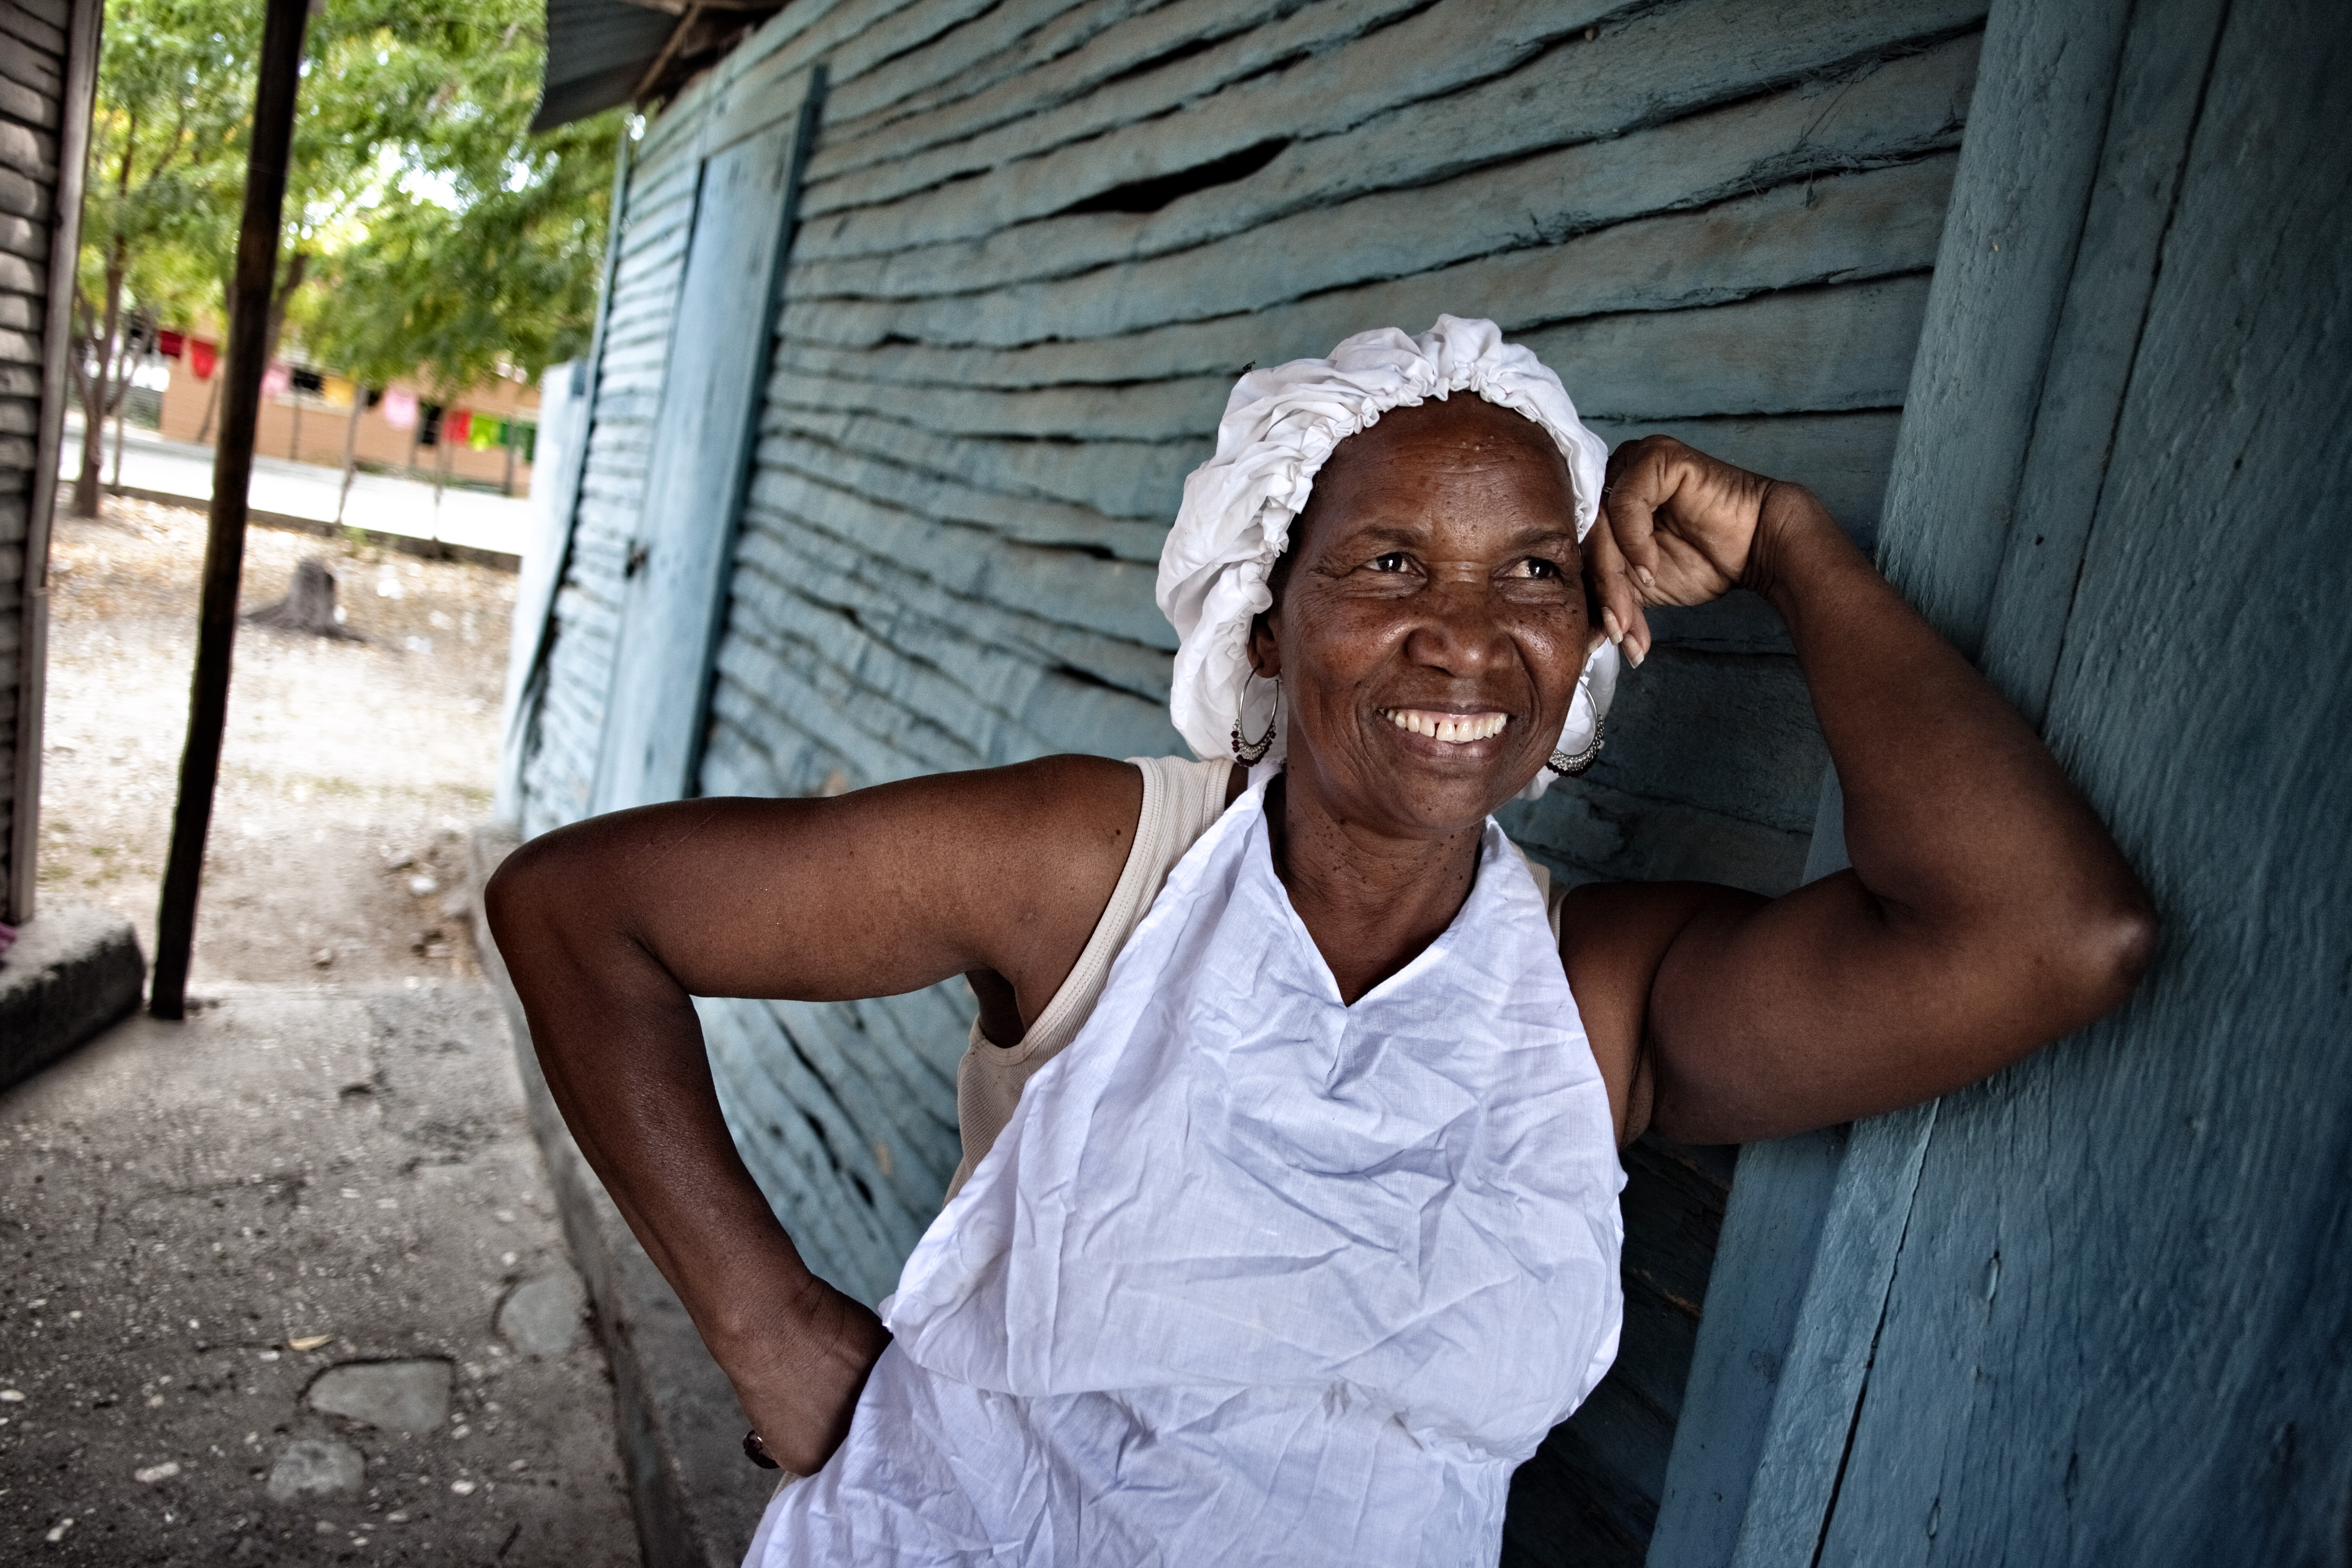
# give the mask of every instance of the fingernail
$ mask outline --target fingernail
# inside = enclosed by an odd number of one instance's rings
[[[1603,627],[1610,641],[1613,644],[1622,645],[1624,633],[1612,607],[1604,606],[1602,617]]]
[[[1629,640],[1622,645],[1625,658],[1632,667],[1638,668],[1643,661],[1644,654],[1638,646]]]
[[[1653,573],[1646,566],[1636,565],[1633,569],[1633,576],[1646,588],[1654,587],[1655,580]]]

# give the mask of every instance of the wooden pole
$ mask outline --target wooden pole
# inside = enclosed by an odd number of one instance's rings
[[[161,900],[151,1014],[164,1020],[183,1017],[204,856],[226,723],[255,437],[267,354],[269,310],[309,0],[268,0],[233,293],[220,432],[216,448],[188,732]]]
[[[356,459],[356,440],[360,419],[366,402],[365,388],[354,382],[344,444],[342,471],[335,524],[340,529],[343,524],[348,499],[354,479]]]

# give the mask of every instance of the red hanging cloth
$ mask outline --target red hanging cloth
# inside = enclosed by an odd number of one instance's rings
[[[453,443],[464,443],[469,438],[472,416],[471,410],[460,409],[451,411],[446,417],[444,423],[444,435],[446,439]]]
[[[182,357],[185,344],[185,335],[180,331],[165,330],[157,333],[157,351],[163,358],[175,359]]]
[[[217,347],[215,343],[201,340],[190,340],[187,343],[187,354],[191,369],[198,380],[209,379],[216,367]]]

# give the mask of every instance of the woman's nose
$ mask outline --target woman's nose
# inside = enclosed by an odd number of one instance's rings
[[[1416,662],[1456,676],[1478,675],[1497,659],[1506,638],[1496,597],[1482,574],[1476,581],[1465,576],[1441,575],[1412,601],[1416,619],[1407,637],[1404,652]]]

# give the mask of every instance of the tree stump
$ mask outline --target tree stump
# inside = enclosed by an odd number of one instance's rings
[[[339,640],[365,641],[364,637],[342,626],[336,617],[335,578],[322,558],[313,556],[299,562],[287,595],[280,600],[247,612],[244,618],[253,625],[305,633]]]

